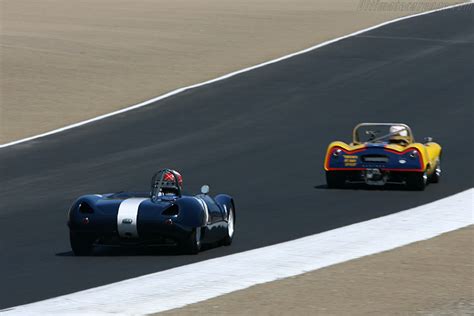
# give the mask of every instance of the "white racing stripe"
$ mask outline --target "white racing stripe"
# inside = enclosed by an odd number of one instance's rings
[[[40,138],[65,131],[74,128],[100,120],[139,108],[143,107],[158,101],[175,95],[188,90],[207,85],[250,71],[297,56],[331,44],[381,27],[390,24],[400,21],[440,11],[454,8],[474,3],[474,0],[471,0],[464,3],[449,6],[402,17],[378,24],[374,26],[357,31],[353,33],[330,40],[291,54],[259,64],[233,72],[214,79],[177,89],[138,104],[134,105],[109,113],[83,121],[70,125],[47,132],[0,145],[0,149]]]
[[[102,315],[118,314],[127,315],[140,315],[173,309],[259,284],[293,276],[357,258],[388,250],[432,237],[473,224],[473,188],[438,201],[397,213],[291,241],[275,245],[200,262],[120,282],[6,310],[4,315],[69,315],[73,314]]]
[[[139,207],[142,202],[148,198],[131,198],[125,200],[120,204],[117,216],[117,224],[118,232],[121,237],[134,238],[138,238],[137,223],[137,219]]]

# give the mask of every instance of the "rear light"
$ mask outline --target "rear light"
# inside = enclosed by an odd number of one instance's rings
[[[342,150],[340,149],[338,149],[334,151],[332,155],[334,155],[332,156],[336,158],[338,157],[342,154]]]
[[[410,152],[409,157],[413,159],[417,158],[418,156],[418,151],[416,150],[412,150],[414,151]]]

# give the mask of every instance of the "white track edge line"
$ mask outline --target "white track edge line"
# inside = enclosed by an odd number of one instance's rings
[[[33,303],[1,310],[4,315],[75,315],[79,314],[96,315],[141,315],[174,309],[260,284],[298,275],[347,261],[390,250],[416,242],[429,239],[473,224],[473,197],[474,189],[470,189],[436,201],[396,213],[294,240],[213,259],[202,261],[139,277]]]
[[[390,24],[404,20],[441,11],[467,5],[474,3],[474,0],[470,0],[467,2],[458,4],[419,13],[398,18],[381,23],[371,27],[367,28],[330,40],[321,43],[300,51],[293,53],[265,62],[230,73],[224,75],[210,80],[195,84],[176,89],[164,94],[140,103],[115,111],[76,123],[44,133],[25,138],[0,145],[0,149],[8,147],[58,133],[100,120],[126,112],[143,107],[160,100],[167,98],[185,91],[206,85],[232,77],[237,75],[243,73],[275,63],[306,53],[331,44],[381,27]]]

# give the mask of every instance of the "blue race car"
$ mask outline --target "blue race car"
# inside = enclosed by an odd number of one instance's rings
[[[203,243],[219,243],[223,245],[230,245],[233,239],[235,222],[235,207],[233,198],[225,194],[220,194],[214,197],[208,196],[209,186],[205,185],[201,187],[201,194],[190,196],[182,194],[183,184],[182,177],[176,170],[164,169],[159,171],[152,177],[151,193],[120,192],[116,193],[85,195],[77,199],[70,208],[68,219],[68,226],[70,230],[70,245],[76,256],[92,255],[94,245],[174,245],[180,247],[185,253],[198,254]]]

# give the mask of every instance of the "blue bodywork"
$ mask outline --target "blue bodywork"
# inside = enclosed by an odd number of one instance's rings
[[[227,220],[229,210],[233,209],[235,217],[235,211],[233,199],[229,195],[223,194],[218,195],[213,198],[207,195],[185,196],[164,196],[153,200],[148,193],[121,192],[117,193],[80,196],[71,206],[68,217],[68,225],[71,232],[93,236],[95,244],[143,244],[147,245],[178,244],[189,236],[194,229],[201,229],[201,243],[209,243],[219,241],[227,235]],[[139,236],[124,236],[119,234],[117,219],[120,206],[125,200],[143,197],[143,201],[139,204],[136,215],[136,229]]]

